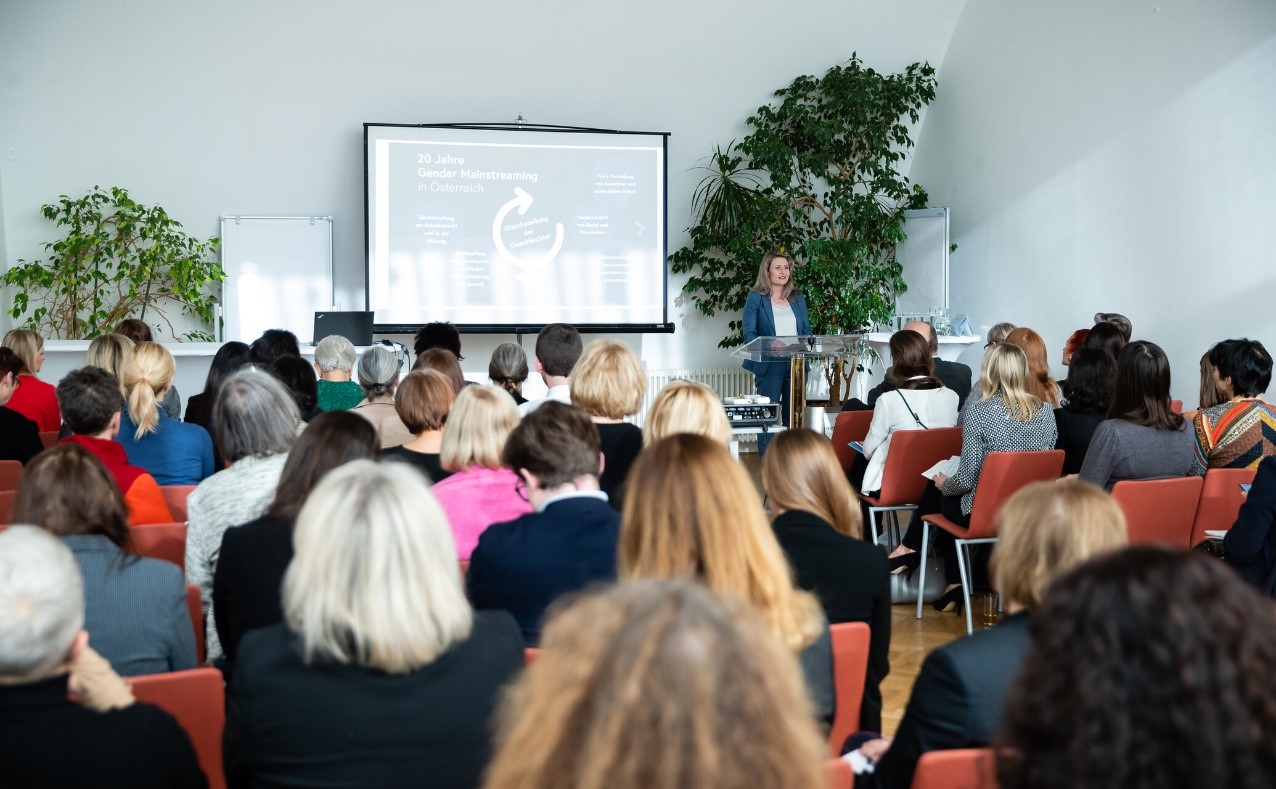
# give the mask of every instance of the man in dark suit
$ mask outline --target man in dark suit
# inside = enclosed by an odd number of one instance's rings
[[[927,338],[935,366],[934,373],[943,383],[945,387],[951,389],[958,394],[959,400],[958,409],[962,408],[971,390],[972,372],[968,366],[957,362],[949,362],[938,357],[938,337],[932,325],[922,321],[912,321],[904,325],[901,330],[912,330]],[[867,410],[875,407],[875,402],[880,395],[895,388],[888,379],[869,390],[864,403],[854,398],[848,400],[843,403],[842,410]]]
[[[0,535],[0,764],[4,765],[0,784],[18,786],[207,787],[188,737],[172,717],[155,707],[134,702],[129,686],[90,648],[84,627],[84,594],[78,566],[70,551],[55,537],[33,526],[13,526]],[[68,699],[69,688],[82,700],[78,703]]]
[[[545,609],[558,597],[594,582],[614,580],[620,518],[598,486],[603,463],[597,429],[581,408],[550,400],[523,418],[508,439],[502,460],[520,476],[519,492],[531,503],[534,511],[515,520],[490,526],[481,536],[472,556],[466,580],[469,598],[476,609],[503,609],[514,615],[529,646],[538,643]]]

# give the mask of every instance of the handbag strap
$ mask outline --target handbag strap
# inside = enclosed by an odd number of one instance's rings
[[[905,406],[917,425],[922,429],[929,429],[920,419],[916,413],[907,402],[907,400],[904,396],[902,390],[896,390]]]

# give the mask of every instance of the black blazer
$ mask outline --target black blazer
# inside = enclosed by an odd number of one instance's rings
[[[522,669],[523,646],[513,619],[500,611],[476,614],[471,635],[426,666],[402,675],[328,662],[304,665],[293,634],[282,624],[250,632],[243,638],[228,691],[224,751],[225,776],[230,787],[260,786],[363,787],[411,786],[476,787],[491,754],[490,738],[493,713],[501,688]]]
[[[1247,581],[1257,586],[1270,597],[1276,597],[1276,527],[1276,486],[1276,456],[1270,456],[1260,461],[1253,484],[1239,511],[1237,521],[1224,537],[1225,562],[1234,568]]]
[[[0,460],[17,460],[24,465],[44,449],[39,436],[38,424],[21,414],[6,407],[0,406]]]
[[[1099,424],[1107,418],[1106,414],[1084,414],[1062,407],[1054,410],[1054,414],[1058,433],[1055,448],[1065,450],[1065,458],[1062,473],[1064,475],[1079,473],[1092,438]]]
[[[541,512],[530,513],[510,522],[494,524],[483,532],[473,553],[466,580],[469,597],[475,609],[502,609],[514,615],[529,646],[538,643],[545,609],[560,595],[580,589],[595,581],[615,580],[620,515],[605,501],[594,497],[575,496],[553,502]]]
[[[871,776],[856,776],[856,786],[907,789],[911,784],[917,762],[923,754],[932,751],[986,746],[995,738],[1001,723],[1006,696],[1031,648],[1030,615],[1022,612],[1004,618],[998,626],[955,641],[934,651],[927,657],[914,684],[908,705],[893,742]]]
[[[793,569],[797,586],[814,594],[820,601],[831,624],[847,622],[865,622],[870,626],[871,636],[867,679],[861,714],[861,729],[868,731],[880,731],[882,701],[879,683],[889,672],[888,656],[891,628],[891,617],[888,562],[885,553],[876,545],[841,534],[828,523],[812,513],[801,511],[787,511],[773,521],[773,530]]]
[[[959,409],[963,406],[972,388],[972,370],[967,366],[957,362],[951,362],[935,357],[934,362],[935,376],[941,380],[946,388],[953,389],[959,396]]]
[[[215,625],[226,659],[234,661],[241,638],[247,631],[281,622],[283,618],[281,607],[281,582],[293,556],[292,528],[295,519],[262,517],[246,524],[228,529],[223,535],[219,558],[214,574],[212,591]]]
[[[207,787],[207,783],[187,734],[169,714],[148,704],[136,703],[124,709],[98,713],[68,700],[68,675],[62,675],[24,685],[0,685],[0,785],[20,787],[117,787],[160,788]]]
[[[630,468],[643,448],[643,437],[641,429],[629,423],[600,423],[596,425],[599,434],[601,450],[605,460],[604,466],[599,482],[600,488],[607,494],[611,506],[618,511],[623,509],[623,501],[624,483]]]

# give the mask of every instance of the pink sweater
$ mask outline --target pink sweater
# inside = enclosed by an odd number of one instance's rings
[[[509,468],[491,469],[476,467],[457,472],[433,485],[432,490],[448,517],[456,543],[458,559],[469,560],[483,530],[492,524],[512,520],[532,511],[531,505],[520,497],[515,489],[519,477]]]

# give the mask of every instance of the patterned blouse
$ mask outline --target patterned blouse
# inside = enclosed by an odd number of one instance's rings
[[[962,512],[967,515],[972,511],[974,493],[986,455],[991,452],[1012,451],[1037,451],[1054,449],[1057,437],[1057,428],[1052,408],[1044,403],[1025,421],[1019,421],[1008,414],[1004,400],[997,395],[983,399],[969,399],[962,412],[963,443],[959,468],[944,484],[941,492],[948,496],[961,495]]]
[[[1256,468],[1263,457],[1276,454],[1276,408],[1260,399],[1246,399],[1241,401],[1224,403],[1199,411],[1194,420],[1196,440],[1194,474],[1204,474],[1207,468]]]

